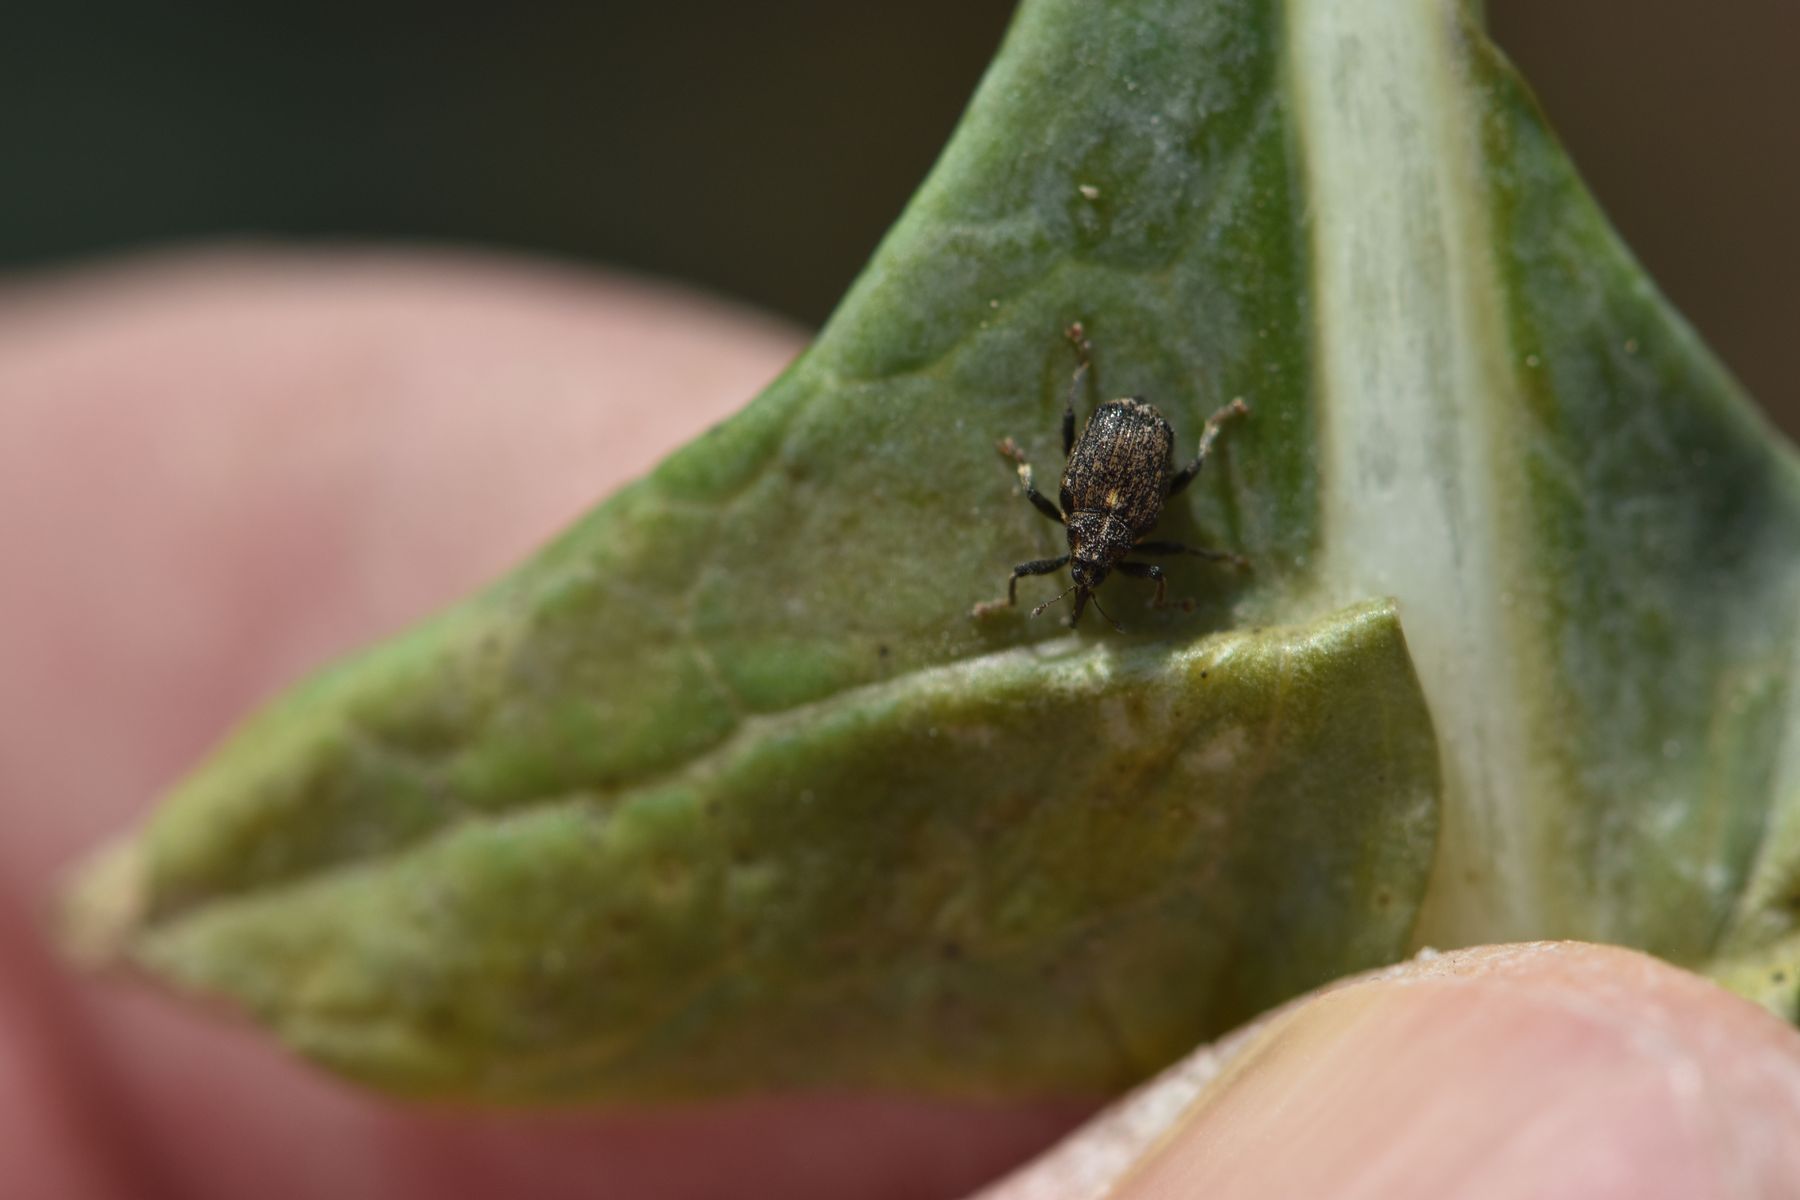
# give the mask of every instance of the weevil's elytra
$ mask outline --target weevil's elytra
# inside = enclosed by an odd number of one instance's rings
[[[1066,331],[1078,354],[1061,424],[1066,464],[1056,505],[1036,490],[1029,460],[1011,437],[997,444],[1001,454],[1015,463],[1028,500],[1046,516],[1067,526],[1069,553],[1055,558],[1034,560],[1013,567],[1005,600],[975,605],[976,617],[1016,605],[1017,582],[1022,576],[1048,574],[1069,566],[1073,584],[1031,613],[1035,617],[1073,590],[1076,597],[1068,624],[1075,627],[1095,590],[1112,570],[1156,582],[1152,607],[1165,605],[1166,579],[1161,565],[1131,561],[1133,555],[1165,556],[1178,553],[1246,565],[1237,555],[1148,538],[1167,500],[1181,493],[1196,477],[1227,419],[1248,414],[1250,408],[1239,398],[1216,412],[1206,422],[1195,459],[1170,475],[1174,433],[1165,417],[1141,397],[1129,397],[1100,404],[1076,440],[1074,400],[1089,365],[1090,346],[1080,323]]]

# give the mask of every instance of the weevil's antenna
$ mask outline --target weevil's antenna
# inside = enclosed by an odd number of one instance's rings
[[[1035,617],[1041,614],[1046,610],[1059,602],[1079,585],[1073,584],[1055,597],[1039,605],[1031,611],[1031,617]]]
[[[1116,632],[1123,633],[1123,628],[1104,610],[1099,601],[1096,593],[1090,593],[1094,605],[1101,615],[1112,627]]]

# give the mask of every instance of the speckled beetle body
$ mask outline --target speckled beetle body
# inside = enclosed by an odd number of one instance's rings
[[[1244,564],[1237,556],[1166,541],[1145,540],[1156,524],[1166,501],[1181,492],[1195,478],[1226,420],[1249,413],[1248,406],[1239,398],[1209,417],[1195,459],[1173,475],[1169,474],[1174,438],[1172,427],[1157,409],[1138,396],[1101,403],[1076,440],[1074,433],[1074,398],[1088,366],[1088,344],[1079,323],[1067,332],[1079,355],[1063,416],[1062,435],[1066,464],[1056,505],[1036,490],[1029,461],[1011,437],[999,442],[1000,453],[1015,463],[1028,500],[1046,516],[1067,526],[1069,554],[1018,564],[1009,578],[1007,600],[976,605],[977,617],[1016,604],[1017,579],[1070,567],[1072,583],[1059,597],[1076,592],[1069,625],[1077,624],[1093,592],[1112,570],[1157,583],[1151,604],[1160,607],[1165,602],[1166,582],[1161,565],[1130,561],[1128,556],[1186,554]],[[1054,603],[1054,599],[1033,609],[1033,617]]]

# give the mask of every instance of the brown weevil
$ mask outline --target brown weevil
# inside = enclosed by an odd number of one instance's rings
[[[1147,540],[1167,500],[1181,493],[1196,477],[1226,421],[1250,411],[1241,398],[1214,412],[1205,424],[1195,459],[1171,475],[1172,427],[1159,411],[1139,396],[1101,403],[1076,439],[1074,400],[1089,366],[1090,345],[1079,322],[1066,331],[1078,357],[1060,426],[1066,462],[1057,505],[1036,490],[1028,458],[1010,436],[997,444],[1001,454],[1014,463],[1027,499],[1044,515],[1066,526],[1069,554],[1022,563],[1011,569],[1006,600],[976,604],[973,615],[980,616],[1016,605],[1016,586],[1021,577],[1049,574],[1069,565],[1072,579],[1070,587],[1032,611],[1035,617],[1073,591],[1075,600],[1068,624],[1075,627],[1094,591],[1111,571],[1156,582],[1152,607],[1164,606],[1167,582],[1161,565],[1129,561],[1131,555],[1161,556],[1183,554],[1246,565],[1240,556],[1164,540]]]

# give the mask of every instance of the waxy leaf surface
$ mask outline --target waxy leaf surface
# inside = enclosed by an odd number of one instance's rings
[[[1444,0],[1029,0],[943,158],[812,348],[752,405],[601,506],[506,580],[405,637],[318,676],[251,721],[73,899],[76,930],[179,987],[232,998],[309,1055],[394,1089],[515,1099],[653,1099],[775,1087],[884,1087],[1015,1094],[1114,1088],[1281,997],[1415,947],[1554,935],[1623,942],[1705,969],[1791,1015],[1799,990],[1800,467],[1619,245],[1471,8]],[[1073,363],[1059,331],[1079,319],[1096,347],[1084,400],[1142,394],[1168,414],[1185,454],[1211,410],[1240,396],[1252,406],[1157,533],[1245,555],[1249,571],[1183,559],[1171,589],[1199,604],[1145,613],[1128,578],[1101,589],[1128,631],[969,613],[1002,590],[1009,564],[1061,552],[1062,531],[1027,506],[993,444],[1013,436],[1052,482],[1061,468],[1055,425]],[[1032,604],[1063,586],[1037,578],[1020,589]]]
[[[912,673],[774,716],[751,718],[717,749],[636,789],[566,792],[501,814],[459,820],[406,851],[203,905],[144,934],[136,958],[180,986],[233,996],[306,1052],[376,1083],[410,1091],[510,1098],[677,1097],[756,1086],[871,1084],[964,1091],[1071,1091],[1126,1084],[1218,1029],[1339,974],[1393,958],[1406,943],[1430,861],[1437,802],[1436,746],[1391,608],[1371,604],[1302,628],[1216,635],[1185,648],[1053,642]]]

